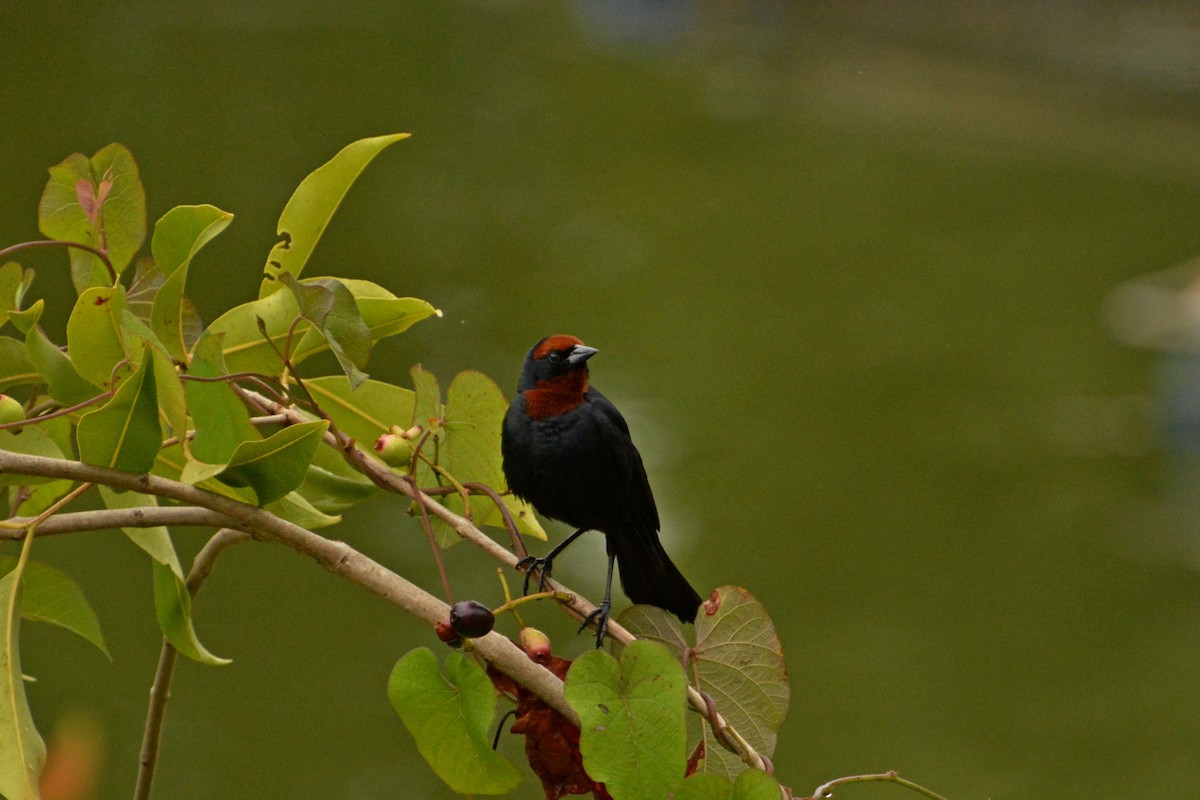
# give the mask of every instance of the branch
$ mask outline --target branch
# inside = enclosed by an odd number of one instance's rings
[[[106,509],[58,514],[47,519],[38,526],[37,533],[39,537],[75,532],[102,530],[123,527],[149,528],[161,525],[174,526],[187,526],[224,527],[231,522],[229,517],[206,508],[186,506],[182,507],[143,507],[124,509]],[[25,535],[25,530],[0,528],[0,540],[22,540]],[[18,525],[26,525],[33,521],[33,517],[16,517],[6,521]]]
[[[430,625],[448,619],[450,609],[445,603],[341,541],[329,540],[254,506],[186,484],[151,475],[142,475],[60,459],[32,456],[0,450],[0,474],[9,473],[86,481],[163,497],[212,510],[228,517],[235,527],[259,538],[276,542],[311,557],[328,570],[377,595]],[[504,635],[493,632],[472,641],[476,650],[503,672],[530,690],[574,724],[578,724],[578,717],[563,698],[561,681],[542,666],[534,662]],[[442,507],[431,503],[432,511]]]
[[[331,428],[324,436],[325,442],[339,451],[350,465],[368,477],[381,489],[409,497],[454,529],[458,535],[484,550],[500,562],[515,570],[518,557],[483,532],[469,520],[455,513],[417,488],[412,482],[371,458],[349,437]],[[712,726],[718,742],[737,755],[749,766],[773,774],[771,762],[756,750],[700,692],[688,685],[688,703]],[[569,600],[560,600],[560,604],[574,617],[583,622],[597,606],[579,593],[553,579],[547,579],[545,585],[547,590],[571,596]],[[267,413],[285,415],[290,425],[310,421],[292,408],[283,406],[242,387],[234,386],[235,391],[248,403]],[[624,644],[634,641],[635,637],[618,623],[610,619],[607,630],[610,637]],[[577,717],[568,714],[573,723]]]

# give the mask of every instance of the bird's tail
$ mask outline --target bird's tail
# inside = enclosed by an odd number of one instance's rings
[[[653,605],[673,613],[684,622],[693,622],[702,599],[669,558],[655,533],[647,535],[632,531],[625,531],[611,538],[620,572],[621,584],[625,594],[635,603]]]

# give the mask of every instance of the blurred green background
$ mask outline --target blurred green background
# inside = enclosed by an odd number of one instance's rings
[[[893,769],[952,798],[1186,796],[1196,791],[1200,734],[1200,471],[1187,441],[1189,359],[1117,344],[1104,323],[1113,287],[1186,260],[1200,250],[1200,13],[1192,3],[837,3],[660,1],[321,3],[317,2],[6,3],[0,11],[0,244],[36,238],[36,205],[50,164],[119,140],[139,159],[153,221],[175,204],[212,202],[237,218],[194,264],[189,285],[205,319],[254,297],[279,212],[298,181],[353,139],[400,130],[415,134],[384,153],[354,187],[307,273],[361,277],[432,302],[446,313],[377,348],[370,373],[401,384],[417,360],[447,379],[459,369],[483,369],[510,392],[524,351],[543,334],[569,331],[599,349],[592,378],[624,410],[651,471],[669,551],[702,592],[726,582],[748,586],[776,617],[789,661],[793,701],[775,759],[781,779],[803,793],[838,775]],[[414,644],[437,645],[427,629],[282,548],[250,543],[228,552],[196,604],[200,638],[234,664],[217,670],[181,663],[170,702],[156,796],[168,799],[449,797],[422,761],[383,694],[391,663]],[[31,701],[44,733],[80,715],[102,726],[105,745],[99,799],[129,797],[157,647],[147,560],[116,531],[39,541],[34,555],[71,570],[99,610],[115,661],[59,630],[24,626]],[[435,586],[424,539],[393,498],[358,508],[335,533],[402,572]],[[42,253],[21,260],[40,272],[33,291],[58,301],[46,322],[60,340],[70,295],[65,255]],[[499,598],[491,563],[459,547],[448,556],[458,587],[488,601]],[[602,544],[597,536],[558,563],[563,579],[596,594],[602,585]],[[549,608],[534,615],[568,657],[588,648]],[[893,786],[852,786],[839,797],[912,797]],[[190,556],[204,534],[181,530],[177,546]],[[516,797],[542,796],[531,774]]]

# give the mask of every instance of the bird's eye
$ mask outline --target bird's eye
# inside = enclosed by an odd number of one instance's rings
[[[549,361],[553,364],[559,363],[562,359],[562,353],[554,351],[549,353],[547,357]]]

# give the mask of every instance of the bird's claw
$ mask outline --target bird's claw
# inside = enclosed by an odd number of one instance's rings
[[[603,640],[606,634],[611,607],[609,600],[603,601],[586,616],[578,631],[581,632],[595,621],[596,633],[596,648],[599,649],[603,646]]]
[[[528,595],[531,575],[535,570],[539,573],[538,586],[538,592],[545,591],[545,584],[550,575],[552,564],[551,558],[527,556],[516,563],[516,570],[524,570],[523,596]]]

